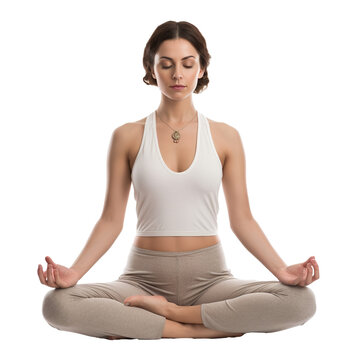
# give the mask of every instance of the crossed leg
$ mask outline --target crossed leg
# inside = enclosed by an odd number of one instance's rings
[[[117,338],[157,339],[163,337],[218,337],[239,336],[248,332],[270,332],[277,331],[303,324],[314,315],[316,308],[315,298],[311,288],[285,285],[277,281],[249,281],[233,278],[214,284],[209,288],[189,306],[181,306],[171,303],[172,307],[165,316],[160,314],[154,309],[141,308],[140,303],[136,304],[136,298],[156,298],[138,287],[119,281],[105,283],[79,284],[69,288],[51,290],[46,294],[43,304],[43,315],[50,325],[60,330],[70,331],[91,336],[106,338],[110,339]],[[132,298],[133,306],[124,306],[124,302]]]
[[[195,313],[200,311],[200,305],[187,307],[181,307],[173,303],[168,302],[164,296],[156,295],[132,295],[124,299],[124,304],[128,304],[133,307],[138,307],[152,312],[155,314],[166,317],[166,319],[161,337],[166,338],[205,338],[232,337],[244,335],[241,333],[237,333],[214,330],[215,329],[206,328],[202,323],[201,318],[192,320],[192,317]],[[191,313],[186,319],[182,317],[183,311],[180,312],[180,317],[182,321],[174,321],[178,310],[182,309],[191,309]],[[107,339],[114,340],[124,338],[112,336]]]
[[[48,291],[44,297],[42,309],[43,315],[46,320],[51,326],[60,330],[73,332],[90,336],[102,338],[116,337],[123,338],[154,339],[160,339],[166,318],[146,310],[134,307],[124,306],[124,299],[128,296],[137,294],[148,295],[148,292],[135,285],[120,281],[111,281],[113,282],[101,283],[75,284],[77,285],[67,288],[59,288]]]
[[[137,306],[148,310],[167,318],[162,337],[177,337],[185,331],[189,337],[213,337],[240,336],[247,332],[271,332],[278,331],[303,324],[313,316],[316,310],[315,295],[309,287],[292,286],[286,285],[278,281],[265,281],[243,280],[233,278],[224,280],[211,286],[190,306],[179,306],[173,303],[169,303],[163,296],[131,296],[123,300],[133,306]],[[177,322],[184,323],[191,326],[180,327]]]
[[[135,285],[120,281],[113,281],[105,283],[97,283],[77,284],[73,287],[53,289],[47,292],[44,298],[42,309],[44,318],[53,327],[59,330],[68,331],[90,336],[109,339],[158,339],[162,337],[217,337],[222,333],[206,328],[202,325],[182,323],[168,319],[154,312],[138,307],[124,306],[124,298],[131,296],[148,295],[151,294]]]

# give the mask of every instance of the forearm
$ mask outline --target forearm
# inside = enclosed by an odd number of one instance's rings
[[[106,252],[112,245],[120,233],[122,229],[114,223],[101,219],[96,223],[96,224],[88,240],[80,254],[71,267],[79,273],[79,279],[85,275],[88,271]]]
[[[237,226],[232,226],[232,230],[248,251],[254,255],[266,268],[276,276],[277,272],[282,268],[287,266],[274,249],[258,224],[255,219],[251,219],[238,224]]]

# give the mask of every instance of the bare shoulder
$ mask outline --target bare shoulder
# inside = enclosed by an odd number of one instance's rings
[[[134,132],[143,130],[143,128],[145,124],[146,117],[139,120],[134,121],[130,122],[127,122],[122,125],[118,126],[114,131],[114,132],[122,134],[126,136],[126,135],[130,135]]]
[[[239,133],[237,129],[234,127],[224,122],[216,121],[209,119],[209,121],[216,129],[218,131],[224,136],[228,139],[239,137]]]
[[[124,142],[130,144],[132,144],[135,138],[136,139],[143,132],[145,123],[146,117],[132,122],[123,123],[125,124],[121,125],[114,129],[114,135],[120,139]]]
[[[144,130],[145,123],[146,117],[135,121],[125,123],[114,130],[114,135],[123,145],[123,149],[126,154],[130,169],[132,169],[133,164],[140,146]]]
[[[213,120],[208,118],[211,131],[215,141],[219,143],[226,156],[230,154],[233,149],[241,145],[241,138],[238,130],[234,127],[224,122],[218,121]]]

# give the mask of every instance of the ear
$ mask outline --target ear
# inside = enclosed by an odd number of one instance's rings
[[[156,76],[155,75],[154,70],[151,66],[151,74],[152,78],[156,80]]]
[[[202,69],[199,74],[198,79],[202,78],[206,70],[204,69]]]

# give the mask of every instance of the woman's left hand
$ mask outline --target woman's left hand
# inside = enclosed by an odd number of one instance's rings
[[[283,283],[288,285],[301,286],[303,287],[308,285],[319,278],[319,267],[316,261],[314,256],[313,256],[303,263],[301,263],[289,266],[278,271],[276,275],[279,281]],[[313,267],[314,269],[314,276],[313,273]]]

